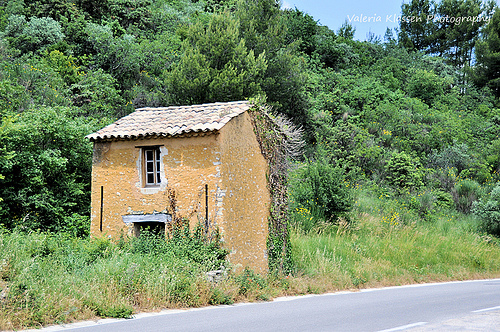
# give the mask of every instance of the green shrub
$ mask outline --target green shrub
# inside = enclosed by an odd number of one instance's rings
[[[480,229],[485,232],[489,233],[493,235],[500,236],[500,182],[495,185],[488,198],[484,200],[480,200],[474,203],[472,211],[480,220]]]
[[[343,216],[353,208],[353,196],[342,168],[329,164],[323,160],[318,160],[313,162],[307,162],[306,164],[294,171],[291,177],[292,181],[291,192],[293,202],[297,205],[296,208],[304,208],[311,212],[316,219],[320,219],[331,222],[336,222],[339,216]]]
[[[459,144],[455,141],[453,145],[447,147],[442,149],[441,151],[432,153],[429,157],[430,164],[435,168],[446,169],[453,168],[457,169],[457,174],[460,174],[462,171],[471,167],[474,159],[470,155],[468,146],[465,144]]]
[[[457,182],[452,190],[452,194],[457,210],[464,213],[470,213],[474,201],[478,200],[480,196],[481,192],[481,187],[476,181],[470,180],[461,180],[463,181]]]
[[[236,277],[236,280],[239,285],[239,294],[244,295],[253,290],[261,290],[266,287],[266,280],[259,275],[254,273],[251,269],[245,268],[242,274]]]
[[[434,196],[435,194],[437,208],[438,207],[444,209],[448,209],[452,208],[454,204],[453,197],[450,193],[439,190],[435,190],[437,191],[433,191]]]
[[[400,189],[406,190],[420,188],[423,184],[422,180],[423,176],[423,173],[420,167],[420,163],[419,158],[413,158],[405,152],[394,152],[386,164],[387,179],[390,184]]]

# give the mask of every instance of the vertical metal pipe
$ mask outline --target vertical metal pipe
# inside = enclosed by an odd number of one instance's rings
[[[103,230],[103,186],[101,186],[100,195],[100,232],[104,231]]]
[[[209,225],[209,216],[208,199],[208,184],[205,184],[205,188],[206,208],[205,229],[205,234],[208,235]]]

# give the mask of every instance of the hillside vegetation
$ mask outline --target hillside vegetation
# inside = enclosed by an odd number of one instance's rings
[[[320,26],[313,17],[297,9],[282,9],[277,0],[31,0],[0,0],[0,329],[42,325],[100,316],[126,316],[135,310],[150,310],[178,306],[196,306],[245,300],[268,299],[278,295],[426,281],[500,276],[500,48],[500,8],[493,2],[474,0],[413,0],[401,6],[401,15],[420,17],[482,17],[481,21],[457,24],[444,20],[402,22],[396,32],[388,30],[384,36],[369,36],[368,41],[353,40],[354,28],[347,23],[339,27]],[[214,286],[203,273],[216,267],[225,254],[218,243],[206,243],[187,234],[182,238],[188,242],[175,255],[163,256],[169,241],[156,243],[154,238],[120,243],[89,239],[92,144],[83,137],[140,107],[177,105],[244,100],[265,103],[303,129],[305,145],[302,157],[292,162],[289,177],[289,215],[292,258],[284,269],[261,277],[250,271],[233,274]],[[192,251],[206,250],[207,256],[189,257]],[[99,284],[110,293],[98,293]],[[68,289],[60,288],[63,276]],[[56,306],[54,299],[66,299]]]

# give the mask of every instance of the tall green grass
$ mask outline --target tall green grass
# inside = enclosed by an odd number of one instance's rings
[[[493,277],[500,277],[500,247],[497,239],[477,233],[477,220],[472,216],[445,209],[434,210],[422,215],[410,207],[412,198],[426,200],[426,197],[396,198],[384,194],[372,195],[367,191],[360,190],[351,219],[357,221],[353,224],[334,225],[317,224],[313,230],[305,233],[301,227],[296,227],[291,237],[294,261],[297,269],[303,276],[315,279],[319,282],[310,284],[319,292],[337,289],[407,284],[408,283]],[[309,226],[312,221],[306,220]]]
[[[188,232],[168,241],[149,236],[115,244],[105,239],[79,239],[55,234],[4,232],[0,234],[0,330],[46,325],[96,317],[128,317],[138,308],[152,310],[159,308],[195,306],[231,302],[236,295],[224,293],[224,288],[216,290],[206,278],[205,272],[220,267],[227,253],[215,243],[207,243]]]

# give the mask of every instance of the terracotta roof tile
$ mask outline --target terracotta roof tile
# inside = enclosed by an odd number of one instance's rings
[[[90,141],[112,139],[132,139],[149,136],[172,136],[202,132],[218,131],[228,122],[233,118],[246,111],[252,106],[248,101],[238,101],[236,102],[215,103],[187,106],[177,106],[152,108],[148,107],[138,109],[134,112],[124,117],[96,132],[87,136]]]

